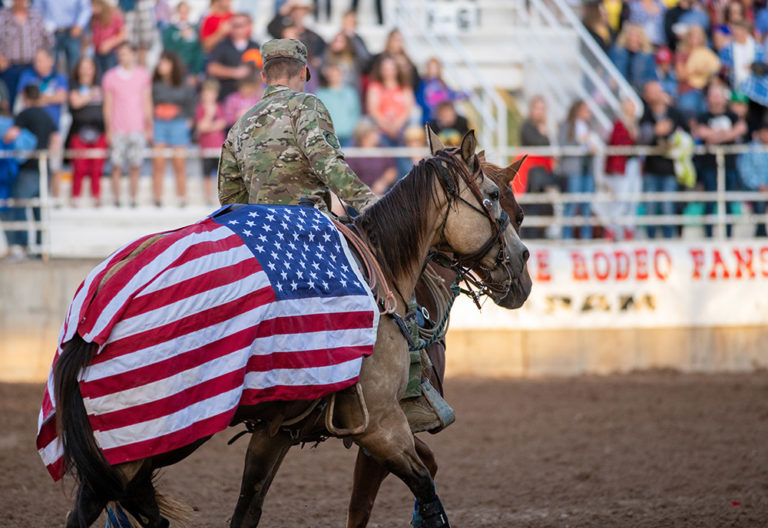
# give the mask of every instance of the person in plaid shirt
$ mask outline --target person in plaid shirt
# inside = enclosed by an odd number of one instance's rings
[[[761,122],[759,129],[754,134],[755,140],[751,143],[752,149],[740,155],[738,159],[738,168],[744,189],[750,191],[759,191],[765,193],[768,199],[768,117]],[[766,211],[766,200],[759,200],[752,203],[754,214],[764,215]],[[765,220],[757,223],[756,237],[767,237]]]

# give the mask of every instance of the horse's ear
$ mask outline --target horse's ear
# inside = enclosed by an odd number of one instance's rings
[[[438,151],[446,149],[441,141],[438,136],[429,124],[425,124],[428,144],[430,151],[431,155],[435,155]]]
[[[506,168],[504,172],[504,179],[507,184],[509,184],[514,180],[518,173],[522,165],[527,158],[527,154],[521,158],[517,160]]]
[[[486,162],[485,153],[485,151],[483,150],[479,152],[478,151],[477,156],[478,160],[481,164]]]
[[[461,145],[461,154],[463,159],[466,163],[470,162],[477,146],[476,136],[475,138],[474,130],[469,130],[465,135],[462,140]]]

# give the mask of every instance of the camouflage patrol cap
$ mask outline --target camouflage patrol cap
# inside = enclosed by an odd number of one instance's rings
[[[307,48],[301,41],[293,39],[273,39],[263,44],[261,48],[261,55],[265,66],[270,60],[280,58],[294,59],[300,62],[305,66],[307,65]],[[307,71],[307,80],[311,79],[309,69]]]

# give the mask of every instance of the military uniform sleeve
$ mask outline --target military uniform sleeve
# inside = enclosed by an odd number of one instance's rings
[[[223,145],[219,163],[218,176],[218,194],[221,205],[226,205],[236,203],[249,203],[248,190],[242,177],[241,171],[236,159],[234,152],[234,146],[230,135]]]
[[[310,170],[338,196],[347,203],[360,210],[376,202],[377,198],[365,184],[361,182],[345,161],[329,113],[321,101],[313,96],[308,96],[298,110],[295,127],[298,146],[309,161]]]

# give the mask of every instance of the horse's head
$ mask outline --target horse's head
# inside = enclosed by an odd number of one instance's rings
[[[428,126],[429,145],[433,157],[438,159],[445,170],[441,178],[441,182],[448,198],[448,206],[435,242],[439,249],[446,244],[453,253],[455,262],[462,268],[469,268],[479,277],[482,289],[499,305],[506,308],[517,308],[527,299],[531,286],[526,263],[530,253],[517,235],[523,215],[508,185],[517,170],[514,166],[499,170],[511,175],[503,185],[484,173],[483,159],[475,153],[476,141],[473,131],[466,134],[459,148],[446,148]]]

